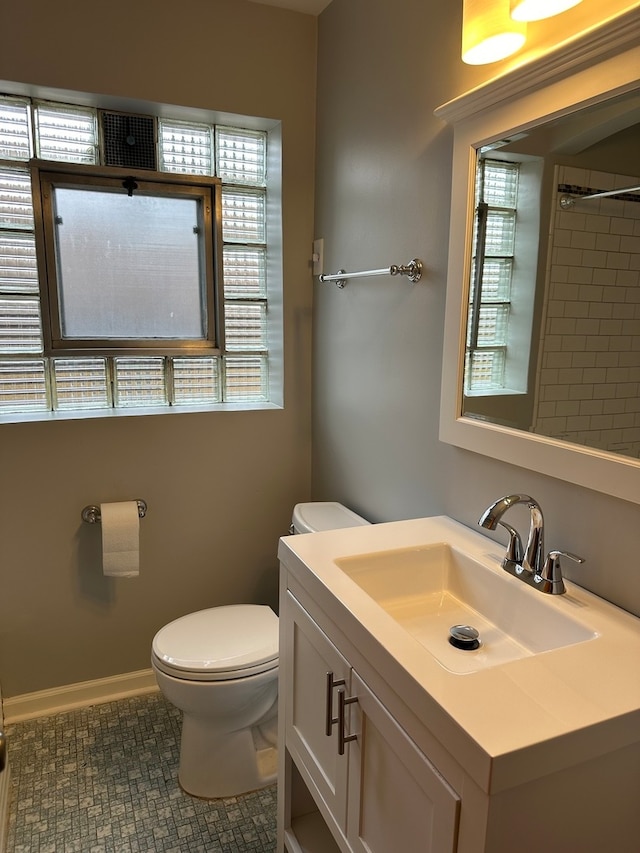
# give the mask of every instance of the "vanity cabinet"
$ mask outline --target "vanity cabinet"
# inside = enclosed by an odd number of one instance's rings
[[[380,559],[394,570],[388,577],[393,594],[408,596],[399,579],[400,558],[431,543],[452,542],[476,564],[476,572],[494,572],[520,592],[507,616],[539,603],[541,594],[504,573],[483,536],[444,516],[282,538],[281,543],[278,820],[278,853],[515,853],[605,853],[638,853],[640,772],[640,621],[569,583],[566,596],[545,596],[547,628],[553,616],[576,619],[591,632],[589,638],[488,666],[489,640],[473,672],[462,674],[445,665],[347,574],[359,568],[379,573]]]
[[[291,853],[322,853],[334,851],[353,853],[455,853],[460,798],[375,695],[366,682],[366,673],[358,673],[289,589],[281,599],[281,732],[284,736],[281,763],[279,850]],[[311,602],[304,603],[313,611]]]

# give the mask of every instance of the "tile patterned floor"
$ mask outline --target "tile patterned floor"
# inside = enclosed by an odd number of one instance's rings
[[[177,762],[181,715],[158,694],[151,694],[6,726],[12,777],[8,853],[206,853],[273,853],[276,845],[276,786],[240,797],[205,802],[186,795],[177,784]]]

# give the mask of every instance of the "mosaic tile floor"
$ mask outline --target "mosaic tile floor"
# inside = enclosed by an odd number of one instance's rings
[[[181,715],[158,694],[151,694],[6,726],[12,777],[8,853],[205,853],[273,853],[276,845],[276,786],[240,797],[205,802],[186,795],[177,784],[177,762]]]

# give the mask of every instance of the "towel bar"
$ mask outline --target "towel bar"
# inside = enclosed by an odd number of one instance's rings
[[[335,282],[337,287],[342,288],[345,286],[347,280],[351,278],[376,276],[385,275],[394,276],[399,275],[408,277],[411,283],[415,283],[421,279],[423,272],[423,264],[421,260],[417,259],[412,259],[407,265],[392,265],[386,268],[353,272],[348,272],[341,270],[334,274],[323,274],[319,276],[319,281],[324,282]]]

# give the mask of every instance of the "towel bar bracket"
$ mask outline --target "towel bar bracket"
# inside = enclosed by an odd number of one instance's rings
[[[87,505],[82,511],[81,516],[83,521],[90,524],[101,523],[101,511],[99,506],[95,505]],[[138,515],[141,519],[146,516],[147,508],[147,504],[143,499],[139,499],[136,501],[138,508]]]

